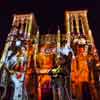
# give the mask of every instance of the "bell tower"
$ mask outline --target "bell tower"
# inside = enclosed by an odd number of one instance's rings
[[[34,14],[14,14],[13,17],[12,26],[9,34],[8,34],[4,49],[0,62],[0,69],[5,61],[9,47],[11,47],[13,43],[17,41],[18,39],[22,41],[30,40],[33,39],[33,38],[37,31],[37,25]]]
[[[92,32],[89,26],[87,14],[88,14],[88,11],[86,10],[82,10],[78,11],[65,11],[65,22],[66,30],[67,38],[70,42],[71,36],[75,35],[73,36],[77,35],[75,36],[81,36],[81,35],[86,37],[87,43],[91,45],[92,45],[93,49],[95,47],[94,40],[92,34]]]
[[[13,28],[18,28],[19,32],[19,34],[23,34],[23,37],[26,38],[32,38],[30,37],[32,33],[35,33],[33,32],[37,30],[32,31],[34,30],[33,29],[37,27],[36,20],[35,21],[35,16],[32,14],[23,14],[19,15],[14,15],[13,21],[12,24],[12,28],[15,27]]]

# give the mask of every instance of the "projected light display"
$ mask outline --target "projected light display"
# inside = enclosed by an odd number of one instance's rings
[[[92,98],[92,100],[99,100],[98,97],[98,92],[96,88],[95,87],[95,83],[100,81],[100,76],[99,71],[96,74],[95,70],[99,70],[100,65],[98,53],[95,45],[94,42],[91,29],[89,27],[87,16],[87,12],[88,11],[85,10],[81,11],[66,11],[65,14],[65,25],[66,33],[61,32],[59,26],[57,32],[54,34],[41,34],[38,27],[36,22],[35,17],[33,14],[29,14],[15,15],[14,16],[12,24],[11,31],[8,35],[3,53],[0,62],[0,99],[3,100],[9,100],[23,100],[49,100],[47,99],[54,100],[71,100],[74,98],[77,100],[82,100],[83,97],[88,98]],[[87,93],[86,97],[84,94]],[[91,88],[88,87],[91,86]]]

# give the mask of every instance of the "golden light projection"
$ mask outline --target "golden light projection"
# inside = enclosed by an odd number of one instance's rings
[[[66,33],[62,33],[61,29],[60,31],[60,26],[56,26],[58,27],[56,34],[45,33],[47,34],[42,34],[39,30],[34,14],[21,14],[17,15],[17,14],[13,15],[13,20],[11,30],[8,35],[6,41],[4,49],[2,56],[0,60],[0,100],[9,100],[23,100],[49,100],[47,99],[54,100],[73,100],[71,99],[82,100],[82,98],[84,98],[88,100],[99,100],[99,95],[98,90],[95,85],[96,83],[100,83],[100,72],[95,72],[100,69],[100,63],[98,53],[96,47],[94,43],[93,34],[89,26],[87,15],[88,11],[86,10],[82,10],[78,11],[65,11],[65,27]]]

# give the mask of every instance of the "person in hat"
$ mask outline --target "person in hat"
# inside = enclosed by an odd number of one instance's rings
[[[12,68],[9,70],[13,71],[12,76],[11,74],[11,78],[14,84],[15,85],[14,90],[13,100],[19,99],[17,100],[22,100],[25,96],[24,91],[25,93],[24,88],[25,90],[24,85],[25,72],[27,60],[25,50],[26,50],[24,46],[22,47],[18,49],[17,48],[16,59],[16,65]]]
[[[75,96],[76,94],[77,100],[82,100],[82,95],[83,95],[82,91],[82,87],[84,84],[85,82],[87,84],[89,81],[89,72],[87,60],[87,55],[85,55],[84,51],[85,53],[84,45],[79,45],[77,54],[76,58],[72,60],[72,70],[71,68],[72,76],[72,86],[73,90],[72,91]]]
[[[42,94],[44,90],[43,90],[45,86],[47,89],[48,91],[50,87],[49,88],[48,84],[45,83],[50,83],[51,79],[52,78],[48,75],[48,71],[52,68],[54,62],[54,58],[55,58],[53,54],[51,53],[50,46],[51,45],[50,42],[45,42],[47,43],[43,45],[40,49],[40,51],[37,56],[37,73],[41,73],[40,74],[38,77],[38,99],[41,100],[43,96]]]
[[[67,99],[68,94],[67,96],[66,93],[65,88],[67,87],[64,87],[65,83],[65,76],[66,74],[63,63],[63,57],[57,57],[55,61],[57,63],[54,65],[55,66],[51,68],[53,69],[49,70],[49,74],[51,77],[51,83],[53,95],[54,100],[58,99],[63,100],[67,100],[68,98]]]

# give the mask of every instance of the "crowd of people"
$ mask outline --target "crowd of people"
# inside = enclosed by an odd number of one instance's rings
[[[96,86],[99,82],[99,78],[100,76],[98,71],[97,73],[97,69],[100,68],[99,58],[93,44],[89,44],[86,38],[87,37],[82,36],[72,37],[71,41],[65,40],[61,42],[61,47],[53,46],[55,47],[51,46],[54,44],[48,42],[41,46],[36,56],[36,59],[34,59],[35,49],[35,43],[31,41],[26,40],[24,41],[20,39],[16,39],[14,43],[9,48],[7,54],[6,59],[2,68],[7,70],[8,71],[6,74],[4,70],[3,71],[2,69],[0,73],[2,77],[0,77],[0,83],[7,85],[7,89],[9,87],[8,83],[13,84],[13,89],[9,89],[11,90],[10,92],[5,94],[7,99],[8,97],[9,99],[10,100],[43,100],[43,98],[51,94],[53,95],[53,100],[57,100],[57,98],[60,100],[65,100],[69,99],[76,98],[76,100],[85,100],[83,99],[92,100],[99,100],[99,93]],[[8,72],[10,73],[10,82],[8,82],[2,79],[6,79]],[[10,95],[13,94],[13,96]]]
[[[81,36],[77,37],[72,40],[71,42],[70,49],[71,47],[73,51],[72,54],[74,51],[74,57],[72,57],[70,68],[71,68],[70,74],[71,76],[70,81],[71,79],[71,91],[73,98],[74,96],[78,99],[76,100],[85,100],[83,99],[92,100],[99,100],[99,92],[96,90],[98,90],[97,85],[99,82],[99,77],[100,77],[98,72],[97,71],[98,68],[100,68],[99,58],[96,50],[95,49],[93,44],[89,44],[86,38],[87,37]]]

